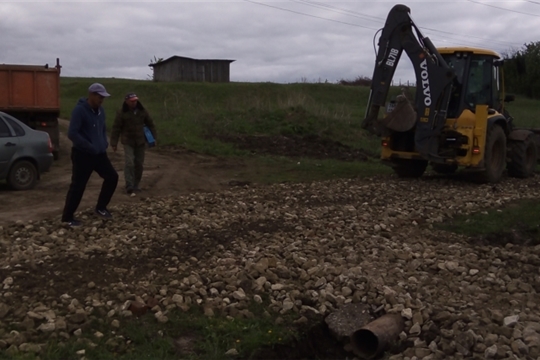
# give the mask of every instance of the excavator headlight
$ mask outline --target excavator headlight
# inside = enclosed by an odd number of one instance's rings
[[[382,140],[381,144],[383,148],[384,147],[388,147],[389,146],[389,142],[386,140]]]
[[[480,147],[478,146],[473,146],[472,151],[473,154],[476,155],[480,154]]]

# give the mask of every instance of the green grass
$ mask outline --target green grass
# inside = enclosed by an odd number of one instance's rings
[[[102,82],[111,95],[104,103],[108,126],[112,125],[116,111],[121,107],[124,95],[129,92],[136,92],[156,123],[159,146],[179,146],[201,153],[225,157],[242,158],[259,168],[258,178],[250,176],[250,181],[266,183],[273,181],[302,181],[307,179],[318,180],[340,177],[350,177],[371,175],[386,167],[367,163],[347,162],[335,160],[315,161],[311,160],[293,160],[276,156],[267,156],[255,159],[233,145],[216,139],[216,135],[296,135],[300,136],[315,135],[336,141],[351,147],[364,149],[373,154],[379,154],[380,139],[369,135],[360,127],[364,114],[369,88],[327,84],[223,83],[219,84],[203,83],[158,83],[140,80],[67,78],[63,77],[61,81],[61,117],[68,118],[78,99],[86,95],[88,86],[93,82]],[[303,165],[296,167],[298,161]]]
[[[244,159],[246,166],[231,173],[235,178],[247,181],[265,184],[292,182],[303,182],[320,181],[341,178],[347,178],[366,177],[384,174],[392,174],[391,168],[382,164],[376,160],[371,160],[364,162],[347,162],[331,160],[319,160],[306,158],[298,159],[293,159],[281,157],[270,157],[266,156],[253,159]]]
[[[361,130],[360,125],[363,118],[368,89],[363,87],[355,87],[327,84],[225,83],[221,84],[199,83],[159,83],[137,80],[106,79],[61,78],[61,116],[67,118],[79,98],[86,95],[88,85],[95,81],[102,82],[112,96],[106,99],[104,105],[109,126],[111,125],[116,111],[121,107],[124,94],[130,91],[135,91],[156,122],[161,144],[166,145],[174,144],[184,146],[193,150],[211,152],[213,147],[203,143],[216,141],[204,139],[205,135],[234,133],[247,135],[264,134],[274,135],[279,134],[319,134],[352,146],[361,146],[366,134]],[[223,149],[218,146],[214,151],[218,155]]]
[[[509,112],[514,119],[515,126],[525,128],[536,128],[540,129],[540,111],[539,100],[530,99],[520,96],[516,96],[516,100],[507,104],[506,107]]]
[[[86,96],[88,86],[93,82],[102,82],[112,96],[104,101],[108,124],[112,125],[115,113],[122,106],[124,94],[135,91],[156,122],[161,145],[179,145],[198,152],[217,155],[245,155],[228,144],[223,144],[208,136],[217,134],[270,135],[305,135],[316,134],[358,148],[363,148],[377,153],[379,149],[379,139],[368,135],[360,128],[370,88],[335,84],[313,83],[279,84],[269,83],[196,83],[190,82],[160,83],[144,80],[134,80],[107,78],[79,78],[61,77],[61,117],[68,118],[79,97]],[[506,105],[518,127],[540,127],[540,110],[539,101],[518,96],[515,101]],[[390,98],[400,92],[397,87],[391,89]]]
[[[94,322],[91,329],[85,330],[79,339],[72,335],[71,340],[49,342],[40,355],[40,360],[57,360],[80,359],[76,351],[85,350],[86,360],[98,360],[121,359],[125,360],[154,359],[171,360],[180,358],[189,360],[222,359],[232,358],[224,353],[231,349],[236,349],[240,358],[247,359],[251,358],[261,346],[269,346],[286,343],[299,335],[298,331],[286,325],[276,325],[273,317],[264,314],[264,308],[258,304],[253,304],[250,308],[254,318],[227,318],[222,316],[208,317],[204,316],[200,308],[193,308],[187,312],[175,310],[168,314],[169,320],[166,324],[158,323],[151,312],[137,318],[122,321],[121,329],[114,329],[107,325]],[[34,354],[20,354],[13,356],[0,353],[0,359],[27,360],[36,358]],[[97,330],[106,335],[100,340],[93,335]],[[179,339],[186,339],[185,346],[174,342]],[[116,336],[117,341],[109,341]],[[114,330],[115,335],[111,335]]]
[[[475,214],[459,216],[449,222],[438,225],[442,229],[470,236],[480,236],[494,238],[495,235],[500,235],[502,241],[506,241],[506,234],[512,232],[519,233],[519,242],[523,243],[527,242],[537,243],[540,239],[540,219],[537,214],[540,214],[540,203],[535,200],[523,200],[506,206],[500,209],[489,209]]]

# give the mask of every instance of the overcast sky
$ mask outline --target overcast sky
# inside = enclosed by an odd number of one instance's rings
[[[281,83],[350,80],[360,76],[371,77],[375,58],[373,39],[376,33],[384,24],[388,12],[397,2],[356,0],[347,2],[295,0],[285,1],[145,1],[24,1],[0,1],[0,63],[13,64],[54,64],[56,58],[60,58],[63,76],[131,78],[129,79],[149,79],[153,71],[147,66],[154,57],[166,59],[175,55],[201,59],[226,59],[235,60],[231,65],[231,82],[277,82]],[[464,45],[486,47],[503,53],[519,49],[526,43],[540,41],[540,1],[523,0],[505,1],[468,0],[448,1],[410,1],[402,3],[410,7],[414,21],[436,46]],[[395,80],[414,80],[406,55],[400,63]]]

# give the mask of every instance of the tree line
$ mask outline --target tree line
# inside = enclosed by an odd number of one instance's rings
[[[540,41],[526,44],[520,49],[507,52],[502,54],[504,59],[505,85],[507,92],[523,95],[530,98],[536,99],[540,99]]]

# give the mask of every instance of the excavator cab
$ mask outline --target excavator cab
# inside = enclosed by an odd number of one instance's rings
[[[468,48],[439,48],[438,50],[449,66],[454,70],[455,76],[453,80],[450,101],[447,114],[448,118],[458,118],[461,113],[464,109],[468,109],[475,113],[476,105],[487,105],[489,109],[497,110],[502,112],[504,106],[500,99],[504,97],[503,88],[500,83],[500,66],[502,62],[496,53],[490,54],[486,54],[487,50]]]

